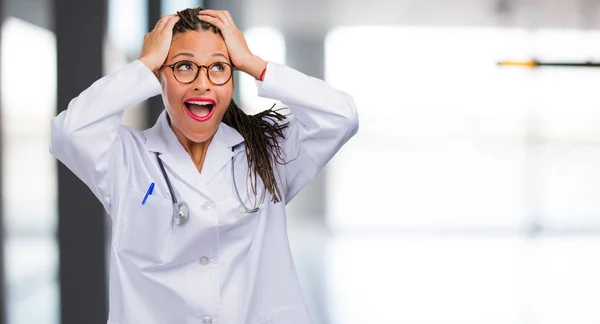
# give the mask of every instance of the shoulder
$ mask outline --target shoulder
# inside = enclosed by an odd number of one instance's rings
[[[144,143],[145,141],[144,131],[142,131],[132,127],[124,125],[120,125],[118,133],[119,139],[125,143]]]
[[[121,152],[117,152],[121,157],[125,157],[135,152],[147,151],[147,140],[145,135],[145,131],[140,130],[129,126],[121,125],[118,130],[118,137],[120,144]]]

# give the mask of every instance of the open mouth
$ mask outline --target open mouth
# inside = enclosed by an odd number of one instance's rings
[[[186,110],[191,118],[197,121],[202,122],[209,120],[212,116],[215,110],[216,103],[213,99],[199,98],[193,98],[185,101]]]

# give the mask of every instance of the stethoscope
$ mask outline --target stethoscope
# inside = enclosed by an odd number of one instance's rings
[[[179,202],[176,196],[162,161],[159,157],[159,153],[155,153],[159,165],[163,176],[168,187],[173,205],[173,224],[180,226],[185,225],[189,220],[190,215],[189,212],[189,208],[185,202]],[[232,156],[231,166],[232,164],[232,174],[234,187],[237,196],[242,206],[239,209],[240,214],[245,214],[254,213],[265,208],[264,202],[266,195],[266,188],[262,194],[261,203],[257,206],[251,208],[247,207],[242,199],[236,184],[235,173],[235,158]]]

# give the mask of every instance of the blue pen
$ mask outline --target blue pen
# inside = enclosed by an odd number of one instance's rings
[[[155,185],[155,184],[156,183],[152,182],[149,187],[144,198],[142,202],[142,205],[144,205],[149,195],[151,195],[153,191],[153,189]]]

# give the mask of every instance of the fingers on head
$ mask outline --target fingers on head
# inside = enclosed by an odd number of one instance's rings
[[[172,15],[167,15],[162,17],[156,24],[155,26],[155,30],[162,30],[167,28],[171,28],[172,29],[176,22],[179,21],[179,16],[176,14],[170,14]]]
[[[219,28],[221,28],[223,27],[222,22],[221,20],[213,16],[208,15],[204,14],[202,14],[197,17],[201,20],[209,23]]]

